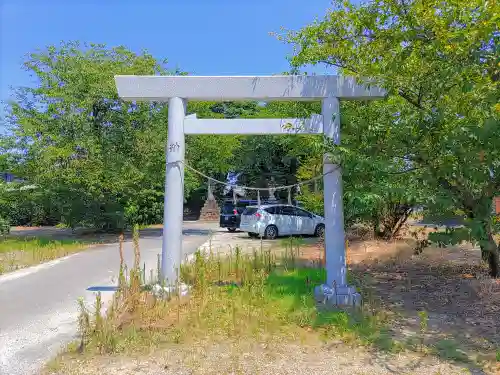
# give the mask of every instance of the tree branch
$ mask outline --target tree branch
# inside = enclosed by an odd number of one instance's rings
[[[402,171],[392,172],[388,172],[388,174],[393,175],[403,174],[412,172],[418,170],[425,168],[422,166],[420,167],[410,168],[410,169]]]
[[[418,98],[417,101],[418,105],[421,105],[422,100],[423,96],[423,88],[422,83],[419,88]]]
[[[320,60],[317,62],[321,63],[325,63],[324,64],[337,67],[342,69],[346,69],[351,71],[354,73],[358,74],[358,71],[357,71],[353,68],[346,65],[338,62],[334,62],[327,60]]]
[[[464,207],[471,212],[473,212],[476,205],[475,201],[470,195],[466,197],[466,193],[464,192],[457,186],[452,185],[451,183],[444,178],[437,178],[438,182],[441,187],[453,193],[454,196],[462,203]]]
[[[416,101],[412,98],[411,98],[409,94],[401,89],[399,89],[398,92],[399,95],[406,100],[411,104],[417,108],[421,110],[424,110],[424,107],[423,107],[420,102],[421,100],[420,96]]]

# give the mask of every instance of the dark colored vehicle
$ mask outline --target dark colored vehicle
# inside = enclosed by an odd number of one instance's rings
[[[225,200],[221,209],[220,220],[220,228],[227,228],[231,232],[235,232],[239,228],[241,219],[241,215],[247,206],[253,206],[258,205],[257,200],[237,200],[236,206],[231,198],[227,200]],[[279,203],[279,201],[268,202],[262,199],[261,204]],[[300,202],[294,201],[297,206],[300,206]]]
[[[247,206],[258,204],[256,200],[237,200],[236,206],[232,200],[227,200],[226,202],[225,200],[221,209],[220,220],[220,227],[229,229],[227,230],[231,232],[237,231],[235,230],[239,228],[241,217],[241,215]]]

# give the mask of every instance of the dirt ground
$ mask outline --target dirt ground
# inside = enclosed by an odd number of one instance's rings
[[[347,254],[351,275],[369,292],[372,303],[396,314],[391,334],[397,339],[403,341],[421,331],[419,312],[426,311],[428,318],[425,339],[426,344],[438,347],[443,355],[456,359],[470,358],[495,360],[494,353],[500,349],[500,280],[493,280],[487,276],[487,269],[481,264],[480,251],[470,245],[464,245],[451,248],[426,248],[420,255],[415,255],[415,243],[414,239],[406,239],[390,242],[371,240],[349,242]],[[303,250],[303,258],[313,260],[323,256],[321,248],[311,246]],[[500,366],[495,370],[500,375]]]
[[[98,374],[121,375],[240,375],[270,375],[301,375],[305,374],[324,375],[445,375],[484,374],[484,372],[431,357],[420,356],[412,353],[400,353],[399,355],[383,354],[379,352],[349,347],[341,343],[294,343],[274,342],[260,343],[240,342],[226,343],[205,345],[177,345],[139,357],[121,356],[105,357],[95,357],[90,360],[79,360],[68,361],[62,370],[53,374],[76,375],[94,375]]]

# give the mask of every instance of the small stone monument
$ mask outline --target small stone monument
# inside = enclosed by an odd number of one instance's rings
[[[204,205],[201,210],[200,215],[200,220],[205,221],[219,221],[220,215],[220,209],[214,196],[212,190],[211,183],[209,180],[208,187],[207,198]]]

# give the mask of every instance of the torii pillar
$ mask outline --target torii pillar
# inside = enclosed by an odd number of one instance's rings
[[[340,144],[340,100],[370,100],[384,97],[386,92],[376,87],[367,87],[356,84],[354,78],[332,75],[314,76],[290,75],[286,76],[114,76],[119,95],[123,100],[138,101],[160,101],[169,103],[168,124],[168,144],[166,148],[166,182],[162,255],[162,275],[170,285],[176,285],[182,258],[182,231],[184,176],[185,134],[321,134],[332,140],[334,144]],[[315,291],[316,298],[335,304],[354,304],[358,296],[354,288],[347,285],[346,275],[345,238],[343,211],[341,170],[329,154],[324,156],[324,194],[326,262],[327,280],[325,285],[318,286]],[[187,100],[200,101],[241,101],[246,100],[269,101],[277,100],[310,101],[322,100],[322,113],[305,120],[301,119],[197,119],[196,115],[186,116],[186,104]]]

